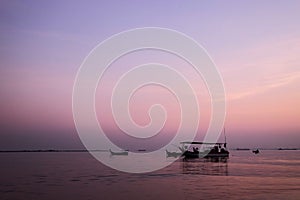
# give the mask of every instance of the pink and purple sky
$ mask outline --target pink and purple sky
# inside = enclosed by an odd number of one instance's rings
[[[300,32],[299,13],[300,1],[175,1],[102,1],[0,1],[0,8],[0,76],[1,80],[0,91],[0,149],[77,149],[82,147],[76,132],[72,115],[72,91],[76,73],[83,60],[96,45],[112,35],[125,30],[141,27],[160,27],[172,29],[182,32],[192,37],[206,49],[216,64],[223,78],[227,97],[227,112],[226,123],[227,137],[230,147],[263,147],[267,148],[288,147],[300,147]],[[151,87],[136,95],[136,103],[132,107],[133,118],[140,124],[147,124],[147,116],[140,117],[139,113],[146,112],[146,108],[159,97],[162,102],[167,101],[171,112],[177,113],[176,102],[159,88]],[[191,84],[199,85],[197,90],[203,117],[200,122],[199,135],[203,133],[209,118],[209,104],[206,98],[200,95],[208,95],[200,80],[195,77]],[[158,53],[137,54],[137,60],[145,62],[152,59],[168,61],[184,73],[190,72],[180,61]],[[110,71],[113,76],[121,73],[123,66],[135,62],[130,56]],[[172,117],[167,132],[177,128],[178,118]],[[97,101],[98,112],[102,113],[104,104],[99,97]],[[111,88],[113,81],[105,81],[104,89]],[[112,121],[103,119],[104,126],[110,128]],[[146,95],[148,101],[142,101]]]

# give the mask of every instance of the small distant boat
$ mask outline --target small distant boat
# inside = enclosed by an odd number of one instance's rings
[[[145,152],[147,150],[145,149],[138,149],[139,152]]]
[[[128,151],[114,152],[110,149],[109,150],[112,156],[113,155],[118,155],[127,156],[128,155]]]
[[[167,150],[166,149],[166,153],[167,157],[172,157],[176,158],[182,155],[184,153],[182,152],[171,152]]]
[[[247,148],[236,148],[237,151],[249,151],[251,149]]]
[[[257,149],[252,151],[254,154],[257,154],[261,152]]]

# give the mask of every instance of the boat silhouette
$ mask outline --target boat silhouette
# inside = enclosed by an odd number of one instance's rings
[[[225,143],[217,143],[197,142],[181,142],[182,147],[179,147],[182,152],[182,156],[183,156],[186,158],[204,158],[223,157],[229,157],[229,152],[226,147],[227,144]],[[204,148],[201,149],[205,149],[205,148],[207,149],[203,151],[199,151],[199,148],[196,146],[200,146]],[[193,148],[194,149],[190,150],[187,149],[187,145],[193,146]],[[212,146],[213,144],[213,148],[209,148],[205,146]]]
[[[261,152],[257,149],[252,151],[254,154],[257,154]]]

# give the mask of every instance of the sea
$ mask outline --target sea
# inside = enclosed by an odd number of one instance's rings
[[[300,199],[300,150],[261,150],[259,154],[254,154],[250,151],[243,151],[231,150],[229,159],[194,159],[190,160],[178,159],[174,162],[173,158],[166,158],[166,162],[173,163],[160,170],[148,173],[135,174],[122,172],[112,169],[102,164],[87,152],[0,152],[0,200],[16,200],[20,199],[31,200],[98,200],[123,199],[130,200],[141,199],[158,200],[163,199],[167,200],[218,199]],[[110,152],[98,152],[106,155]],[[110,159],[119,159],[117,156]]]

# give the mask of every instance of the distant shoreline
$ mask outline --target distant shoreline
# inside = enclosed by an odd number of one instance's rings
[[[262,150],[300,150],[300,148],[233,148],[229,150],[242,151],[249,151],[257,149]]]
[[[80,150],[55,150],[49,149],[51,150],[0,150],[0,153],[20,153],[24,152],[26,153],[37,152],[41,153],[50,152],[108,152],[108,150],[82,150],[84,149]]]
[[[55,152],[59,153],[68,152],[109,152],[109,150],[92,150],[76,149],[58,150],[52,149],[48,149],[46,150],[0,150],[0,153],[40,153]],[[263,148],[257,148],[260,150],[272,150],[287,151],[296,150],[300,150],[300,148],[275,148],[271,149]],[[251,151],[251,149],[249,148],[234,148],[229,150],[233,151]]]

